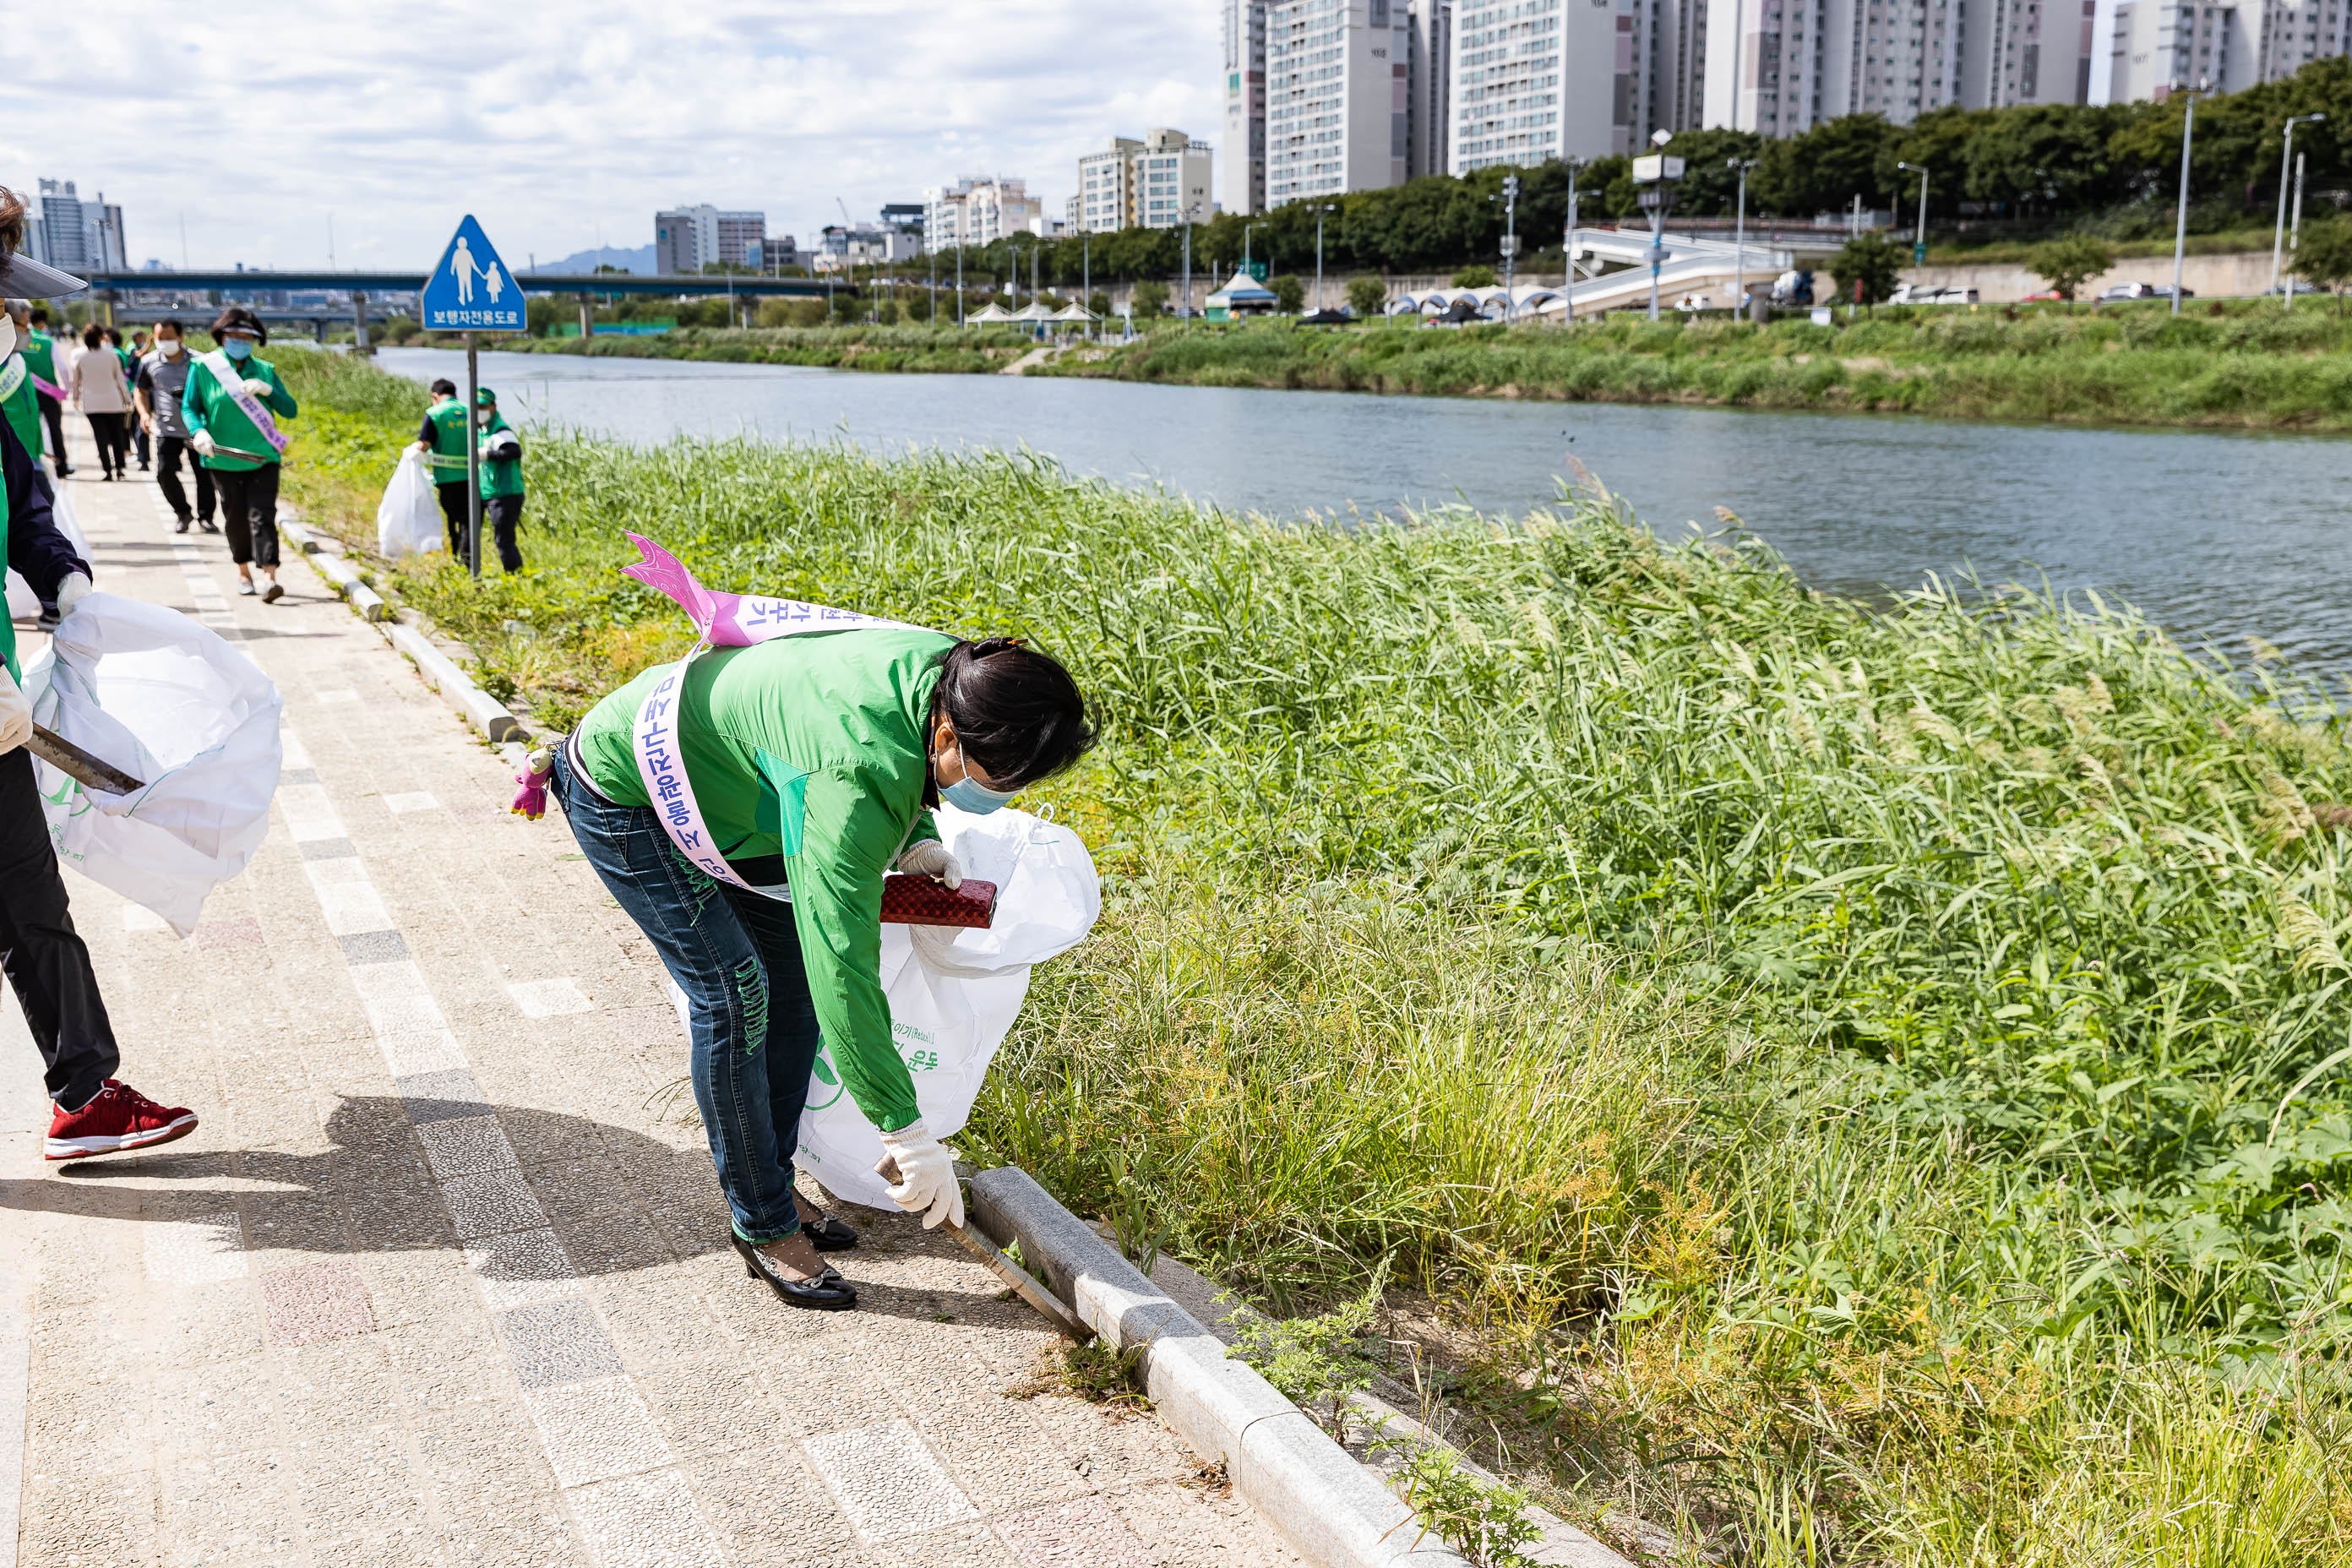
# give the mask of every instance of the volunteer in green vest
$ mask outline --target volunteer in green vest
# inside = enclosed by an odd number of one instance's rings
[[[884,624],[713,649],[692,659],[657,722],[671,738],[656,743],[667,813],[656,812],[641,768],[635,723],[648,696],[677,667],[657,667],[601,700],[551,758],[552,789],[589,863],[653,944],[689,1003],[692,1083],[746,1270],[792,1306],[836,1310],[856,1305],[856,1290],[818,1255],[856,1246],[856,1232],[795,1195],[797,1127],[821,1040],[856,1106],[877,1129],[900,1177],[890,1194],[902,1209],[961,1224],[962,1199],[949,1151],[924,1127],[908,1068],[898,1051],[878,969],[883,875],[891,868],[960,881],[961,869],[939,840],[930,808],[940,800],[982,813],[1075,763],[1093,741],[1079,690],[1059,662],[1012,638],[966,642],[939,633]],[[714,850],[746,887],[722,882],[688,861],[663,826],[681,819],[675,785],[663,773],[681,766]]]
[[[468,560],[468,501],[466,471],[467,419],[455,383],[438,378],[429,385],[434,398],[421,423],[415,447],[425,456],[444,517],[451,552],[460,561]]]
[[[58,1162],[150,1147],[187,1136],[198,1124],[194,1110],[157,1104],[115,1078],[121,1056],[86,944],[75,929],[26,742],[32,732],[31,707],[21,687],[13,624],[0,615],[0,962],[45,1067],[45,1084],[53,1107],[44,1157]],[[0,419],[0,553],[45,602],[55,601],[68,616],[90,587],[89,569],[55,524],[48,488],[38,473],[37,450],[20,440],[15,422]],[[83,281],[16,254],[25,237],[25,207],[12,193],[0,188],[0,296],[58,297],[83,289]],[[13,362],[17,346],[14,311],[0,317],[0,363]]]
[[[5,312],[8,320],[12,342],[18,346],[0,360],[0,414],[28,453],[34,454],[35,476],[47,482],[39,466],[42,416],[30,369],[22,352],[28,334],[29,301],[15,298],[5,300]]]
[[[37,405],[49,437],[50,457],[57,478],[63,478],[74,471],[68,460],[61,417],[64,381],[48,329],[50,319],[47,310],[36,303],[29,312],[29,333],[21,349],[36,386]],[[37,445],[27,444],[37,459],[41,456]]]
[[[491,531],[502,569],[509,574],[521,571],[523,564],[517,538],[524,500],[521,437],[499,415],[491,388],[478,387],[477,428],[483,446],[479,480],[486,520]]]
[[[215,321],[210,331],[221,348],[195,358],[183,396],[183,411],[191,446],[214,478],[224,531],[240,574],[240,594],[254,595],[253,567],[259,566],[268,580],[263,600],[274,604],[284,593],[276,577],[280,557],[276,512],[283,437],[276,421],[296,416],[299,406],[270,363],[255,356],[255,347],[266,344],[266,329],[249,309],[231,306]]]

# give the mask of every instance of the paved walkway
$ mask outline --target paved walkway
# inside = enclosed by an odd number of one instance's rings
[[[1052,1338],[988,1273],[907,1218],[852,1211],[867,1244],[841,1260],[862,1293],[856,1313],[794,1312],[743,1275],[698,1127],[680,1120],[684,1045],[650,952],[575,853],[558,815],[530,826],[506,813],[510,773],[294,555],[280,605],[240,597],[220,538],[176,534],[151,483],[99,484],[85,447],[68,490],[92,542],[99,586],[185,609],[239,642],[285,694],[285,771],[268,841],[183,942],[144,910],[78,877],[71,891],[138,1088],[203,1114],[194,1137],[149,1155],[53,1168],[39,1159],[47,1106],[14,998],[0,1005],[0,1564],[233,1568],[341,1564],[1227,1565],[1294,1562],[1236,1499],[1195,1480],[1193,1458],[1160,1425],[1064,1398],[1005,1398]]]

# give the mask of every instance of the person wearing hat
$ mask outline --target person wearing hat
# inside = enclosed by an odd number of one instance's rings
[[[30,704],[20,685],[13,625],[0,616],[0,961],[45,1065],[46,1088],[54,1106],[44,1156],[57,1162],[142,1149],[187,1136],[198,1124],[193,1110],[160,1105],[115,1078],[121,1056],[85,942],[75,931],[27,742],[34,730]],[[37,458],[11,420],[0,419],[0,552],[45,601],[53,600],[68,615],[90,587],[90,568],[56,525]],[[0,188],[0,296],[50,299],[81,289],[83,281],[18,255],[26,221],[22,199]],[[17,348],[16,319],[0,314],[0,363],[9,361]]]
[[[39,414],[48,431],[50,453],[57,477],[62,479],[74,471],[68,460],[62,422],[63,378],[48,328],[50,318],[47,309],[36,303],[29,311],[27,334],[20,346],[35,386]],[[28,446],[37,458],[39,452],[37,446]]]
[[[266,343],[266,328],[249,309],[230,306],[212,323],[211,331],[221,348],[194,359],[183,396],[183,416],[190,430],[189,442],[213,477],[226,539],[239,571],[241,595],[256,594],[252,568],[259,566],[268,581],[263,602],[275,603],[285,592],[276,579],[280,552],[276,521],[280,455],[288,439],[278,430],[277,420],[297,416],[298,405],[272,365],[253,354],[256,347]]]
[[[485,517],[489,525],[503,571],[510,574],[520,572],[523,564],[516,538],[524,500],[521,437],[498,412],[495,395],[488,386],[478,387],[477,426],[482,443],[480,484]]]

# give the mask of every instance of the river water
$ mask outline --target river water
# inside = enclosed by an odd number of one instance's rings
[[[1916,586],[1928,573],[2031,582],[2135,605],[2183,639],[2241,655],[2250,634],[2268,638],[2304,665],[2352,675],[2352,533],[2344,489],[2352,442],[2336,437],[2028,426],[1892,417],[1169,386],[1051,378],[885,374],[690,362],[483,353],[480,371],[509,418],[652,443],[679,434],[853,442],[870,448],[1028,447],[1077,472],[1284,518],[1461,501],[1491,512],[1519,512],[1552,500],[1580,463],[1664,536],[1727,507],[1819,587],[1863,594]],[[392,348],[379,362],[402,374],[464,380],[462,353]]]

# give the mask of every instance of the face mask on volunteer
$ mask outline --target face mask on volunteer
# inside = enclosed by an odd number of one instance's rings
[[[182,350],[182,343],[179,338],[163,339],[159,337],[156,341],[159,351],[167,357],[176,357]]]
[[[981,784],[967,776],[940,788],[941,798],[961,810],[976,815],[984,815],[994,812],[1013,801],[1015,792],[1000,792]]]
[[[225,340],[222,346],[227,356],[234,361],[243,361],[252,355],[253,344],[251,341],[243,337],[230,336]]]

